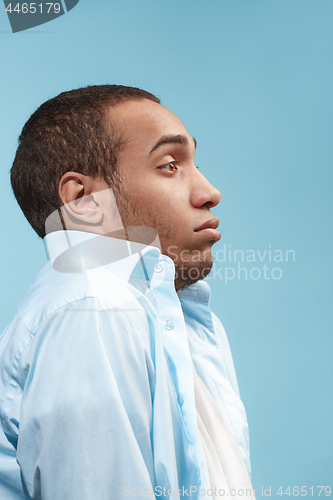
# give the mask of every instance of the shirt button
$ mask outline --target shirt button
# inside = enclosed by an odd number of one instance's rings
[[[165,325],[164,325],[167,330],[172,330],[174,328],[174,324],[169,320],[168,319],[165,323]]]
[[[159,263],[155,265],[155,272],[159,273],[163,271],[163,267],[162,264]]]
[[[184,399],[183,397],[179,395],[177,398],[177,400],[180,406],[182,406],[184,403]]]

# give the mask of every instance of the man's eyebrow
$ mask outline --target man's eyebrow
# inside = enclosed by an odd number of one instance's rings
[[[184,146],[188,145],[188,141],[187,137],[179,134],[180,135],[174,135],[164,136],[156,143],[152,149],[151,148],[150,154],[154,152],[156,149],[165,144],[170,144],[174,143],[184,145]],[[193,138],[194,144],[196,149],[197,143],[197,142],[195,138]]]

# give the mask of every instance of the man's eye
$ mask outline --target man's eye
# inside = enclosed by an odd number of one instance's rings
[[[171,161],[166,164],[159,167],[158,167],[159,169],[168,170],[170,172],[174,172],[178,170],[178,162],[174,161]]]

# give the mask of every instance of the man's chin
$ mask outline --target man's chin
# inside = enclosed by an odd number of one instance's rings
[[[198,262],[184,262],[180,264],[175,263],[175,287],[176,291],[184,289],[200,280],[204,279],[210,272],[212,268],[213,262],[211,257],[205,261],[201,260]]]

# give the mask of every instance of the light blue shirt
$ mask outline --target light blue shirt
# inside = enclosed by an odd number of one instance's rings
[[[156,248],[77,231],[60,231],[49,234],[44,240],[49,259],[22,301],[13,320],[0,338],[0,500],[34,499],[53,500],[120,500],[128,497],[165,498],[199,498],[199,487],[206,490],[210,487],[205,458],[199,441],[193,385],[193,366],[230,424],[249,472],[250,468],[247,418],[239,395],[232,358],[224,329],[209,307],[210,288],[204,280],[177,294],[174,287],[174,262]]]

